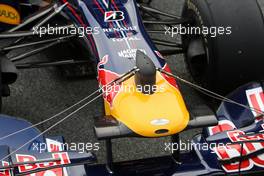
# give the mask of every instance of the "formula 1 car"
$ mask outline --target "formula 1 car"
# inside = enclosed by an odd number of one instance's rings
[[[263,115],[264,105],[263,82],[253,82],[241,85],[245,82],[262,79],[261,43],[264,39],[263,28],[263,16],[258,3],[254,0],[187,0],[181,16],[173,15],[151,7],[151,1],[121,0],[84,0],[32,1],[0,0],[1,44],[1,96],[9,96],[9,85],[16,81],[18,69],[78,64],[96,66],[99,89],[59,114],[33,125],[23,120],[4,115],[0,115],[0,175],[71,175],[78,176],[89,175],[93,176],[118,175],[230,175],[250,175],[263,173],[264,167]],[[63,145],[65,141],[62,137],[48,137],[44,134],[100,97],[104,99],[104,116],[94,118],[94,135],[100,140],[106,140],[107,164],[96,164],[95,154],[68,150]],[[113,163],[111,138],[138,137],[151,138],[172,136],[172,145],[179,144],[179,132],[195,128],[203,128],[202,133],[192,138],[192,145],[199,146],[186,153],[180,153],[179,149],[174,149],[171,156]],[[87,59],[58,60],[47,62],[20,62],[28,57],[58,45],[58,44],[73,43],[76,50],[81,51]],[[206,106],[190,109],[186,107],[176,80],[185,83],[206,95],[221,101],[219,108],[214,113]],[[184,54],[190,71],[197,84],[192,83],[172,73],[164,55]],[[184,30],[176,33],[183,33],[181,43],[149,38],[151,33],[172,35],[180,28]],[[71,110],[70,114],[59,120],[43,132],[38,131],[37,126],[60,116]],[[15,56],[7,57],[10,51],[32,46],[39,47]],[[155,44],[172,47],[168,50],[158,50]],[[218,94],[227,92],[240,84],[239,88],[225,96]],[[162,25],[163,29],[147,29],[153,25]],[[44,145],[44,152],[37,146]]]

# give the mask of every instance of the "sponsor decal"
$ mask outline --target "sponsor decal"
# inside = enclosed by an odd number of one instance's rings
[[[125,49],[127,50],[123,50],[119,52],[118,53],[119,57],[126,58],[130,58],[135,59],[136,58],[136,54],[137,50],[139,50],[146,54],[148,53],[143,49]]]
[[[260,87],[252,89],[249,90],[246,90],[246,94],[249,105],[252,109],[251,111],[255,117],[259,116],[261,114],[257,111],[259,111],[263,112],[264,110],[264,96],[263,89]],[[260,117],[260,119],[255,120],[258,121],[262,119],[262,117]]]
[[[233,122],[232,122],[228,120],[223,120],[219,121],[217,126],[209,127],[208,128],[209,133],[210,135],[214,135],[221,132],[225,131],[232,130],[236,129],[236,127]]]
[[[167,119],[156,119],[151,121],[151,125],[157,126],[161,126],[169,124],[171,122]]]
[[[4,170],[0,170],[0,176],[11,176],[14,174],[11,173],[11,169],[6,169]],[[2,166],[5,166],[3,167],[8,166],[9,166],[9,163],[5,161],[2,161]]]
[[[175,79],[174,78],[163,73],[161,73],[162,76],[169,84],[170,85],[175,88],[178,89],[178,86]],[[172,72],[167,63],[162,67],[164,68],[161,68],[167,72],[172,73]]]
[[[231,131],[227,132],[227,134],[229,138],[232,142],[244,141],[259,140],[263,140],[264,138],[264,134],[260,133],[259,134],[255,134],[249,135],[251,134],[246,135],[245,132],[238,130],[234,130],[236,131]]]
[[[122,42],[127,40],[128,41],[137,41],[142,40],[140,38],[136,37],[126,37],[124,38],[113,38],[112,41],[115,42]]]
[[[244,155],[248,155],[250,153],[263,149],[264,145],[264,142],[251,143],[247,142],[249,143],[244,143],[243,148],[241,144],[229,144],[225,146],[220,146],[213,149],[217,155],[220,159],[228,159],[241,156],[241,152],[243,156]],[[235,162],[230,164],[226,164],[222,165],[222,168],[227,172],[238,172],[240,168],[241,171],[246,171],[251,169],[255,166],[259,167],[264,168],[264,154],[259,154],[261,155],[254,156],[244,160],[240,163],[241,162]],[[229,138],[232,142],[247,141],[258,140],[264,140],[264,134],[258,134],[246,135],[245,132],[238,130],[234,130],[236,131],[231,131],[227,132],[227,134]]]
[[[137,30],[137,26],[131,26],[127,27],[119,27],[107,28],[103,28],[104,33],[119,32],[127,32],[136,31]]]
[[[121,87],[120,85],[114,84],[110,86],[105,86],[108,84],[119,77],[121,76],[109,70],[104,69],[104,65],[107,64],[107,63],[109,59],[109,55],[105,55],[98,64],[97,68],[98,74],[98,78],[97,78],[100,85],[103,89],[104,94],[103,96],[106,101],[112,106],[113,101],[116,96],[118,93]]]
[[[0,4],[0,22],[6,23],[7,24],[16,25],[20,23],[20,16],[17,10],[11,6],[3,4]]]
[[[124,20],[125,16],[124,18],[124,12],[120,11],[109,11],[105,12],[104,20],[105,22],[120,21]]]
[[[39,163],[20,165],[22,166],[18,166],[19,173],[23,173],[36,170],[39,169],[44,169],[50,167],[63,165],[71,163],[67,152],[62,152],[60,153],[52,153],[52,159],[56,159],[58,161],[51,162]],[[16,154],[16,159],[18,163],[21,162],[31,162],[38,161],[35,156],[30,155]],[[54,170],[50,170],[36,173],[34,176],[44,176],[49,174],[55,176],[63,176],[65,175],[61,172],[57,172],[60,170],[56,169],[52,169]],[[59,169],[61,169],[60,167]]]
[[[50,139],[47,138],[46,140],[47,148],[48,152],[57,152],[62,151],[64,150],[62,146],[62,143],[54,140]],[[53,169],[48,172],[52,172],[58,174],[55,176],[66,176],[68,175],[67,168],[55,168],[57,169]]]

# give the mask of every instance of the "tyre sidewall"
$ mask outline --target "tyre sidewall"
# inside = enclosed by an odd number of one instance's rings
[[[212,19],[211,18],[210,11],[207,4],[205,0],[187,0],[184,6],[184,8],[182,14],[183,17],[187,17],[195,18],[195,22],[199,24],[197,25],[200,27],[204,26],[209,27],[213,25],[211,24],[214,24]],[[203,45],[204,43],[204,48],[206,52],[206,57],[208,65],[208,66],[205,72],[205,78],[203,78],[207,81],[197,82],[206,87],[212,88],[213,86],[213,79],[216,75],[213,74],[216,68],[215,65],[215,60],[210,59],[216,56],[213,56],[215,45],[214,41],[211,37],[203,35],[202,34]],[[185,48],[189,47],[185,45],[185,37],[190,38],[187,36],[183,36],[183,41]],[[191,72],[189,62],[186,58],[186,60],[187,64],[187,66]],[[185,59],[186,55],[185,53]]]

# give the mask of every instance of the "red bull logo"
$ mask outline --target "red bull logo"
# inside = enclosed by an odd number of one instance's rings
[[[233,122],[232,122],[228,120],[223,120],[219,121],[217,126],[210,127],[208,128],[209,132],[210,135],[214,135],[221,132],[225,131],[232,130],[236,129],[236,127]]]
[[[167,75],[163,73],[161,73],[162,77],[171,85],[176,88],[178,88],[176,81],[174,78]],[[169,67],[167,63],[166,63],[163,67],[162,69],[167,72],[171,73],[171,69]],[[157,56],[162,59],[165,59],[162,54],[158,51],[154,51]]]
[[[214,148],[214,152],[217,154],[220,159],[228,159],[241,156],[245,156],[251,154],[249,153],[255,152],[261,150],[264,146],[264,142],[259,142],[255,143],[251,142],[253,143],[244,143],[244,145],[238,144],[228,144],[225,146],[218,147]],[[264,168],[264,156],[262,153],[261,155],[257,155],[255,156],[249,157],[241,162],[235,162],[230,164],[226,164],[222,165],[222,168],[227,172],[234,172],[251,170],[254,166]],[[236,130],[232,131],[228,131],[227,134],[229,138],[232,142],[245,141],[263,140],[264,139],[264,135],[260,134],[246,135],[244,131]]]
[[[53,153],[52,156],[53,159],[58,159],[58,161],[41,163],[27,164],[19,166],[18,169],[20,173],[23,173],[36,170],[39,169],[44,169],[50,167],[62,165],[69,164],[71,163],[67,152],[63,152],[59,153]],[[32,162],[37,161],[36,157],[35,157],[31,155],[28,155],[16,154],[17,162]],[[64,175],[61,168],[57,168],[59,169],[54,169],[46,171],[36,173],[36,176],[43,176],[49,173],[57,176],[62,176]]]
[[[104,65],[108,62],[109,58],[109,55],[107,55],[102,58],[97,67],[98,73],[98,78],[97,78],[100,85],[100,86],[104,88],[102,89],[104,93],[104,98],[111,106],[114,99],[119,92],[121,88],[121,85],[114,84],[112,85],[107,86],[108,84],[119,77],[120,77],[120,75],[116,73],[109,70],[104,69]]]
[[[163,73],[161,73],[162,77],[172,86],[178,89],[178,86],[175,79],[174,78],[167,75]],[[171,73],[171,69],[169,67],[167,63],[166,63],[162,69],[167,72]]]
[[[0,176],[11,176],[11,170],[9,169],[5,169],[7,170],[0,170]],[[2,161],[2,166],[6,167],[9,166],[9,163],[5,161]]]

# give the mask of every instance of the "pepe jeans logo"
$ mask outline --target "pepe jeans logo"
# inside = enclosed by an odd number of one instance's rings
[[[4,23],[16,25],[20,23],[20,16],[16,9],[15,9],[12,7],[7,5],[1,4],[0,5],[0,22],[3,22]]]
[[[119,21],[124,20],[124,12],[120,11],[107,11],[109,12],[105,12],[105,14],[104,21],[106,22]]]

